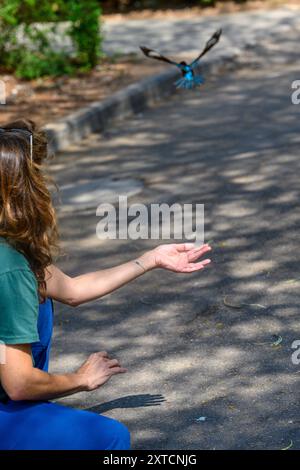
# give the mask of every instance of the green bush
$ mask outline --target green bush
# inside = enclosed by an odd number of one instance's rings
[[[71,1],[69,7],[70,7],[68,16],[72,23],[70,34],[77,48],[77,58],[84,69],[85,68],[90,68],[95,66],[99,57],[100,45],[99,19],[100,15],[99,1],[95,0],[84,0],[79,2]]]
[[[0,67],[10,71],[14,71],[18,77],[31,79],[46,75],[52,76],[75,72],[77,70],[88,70],[95,66],[99,55],[101,43],[100,26],[100,19],[101,9],[97,0],[58,0],[54,1],[42,0],[0,0]],[[71,25],[66,33],[72,38],[75,49],[74,54],[67,54],[63,51],[55,51],[50,43],[48,32],[55,33],[58,21],[70,21]],[[22,30],[22,45],[19,37]]]

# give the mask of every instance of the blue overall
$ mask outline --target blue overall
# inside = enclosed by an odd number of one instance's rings
[[[77,410],[47,401],[16,401],[9,400],[0,403],[0,450],[128,450],[130,446],[130,436],[126,427],[118,421],[87,411]],[[32,344],[32,351],[35,367],[45,371],[48,371],[49,358],[53,325],[53,307],[51,299],[47,299],[45,303],[40,305],[38,324],[40,342]]]

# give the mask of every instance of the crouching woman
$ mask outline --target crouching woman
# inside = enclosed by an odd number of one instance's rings
[[[51,401],[69,395],[84,391],[90,392],[101,387],[112,377],[127,372],[120,362],[105,352],[95,352],[75,371],[65,374],[50,374],[48,369],[53,323],[53,300],[72,306],[76,306],[101,297],[155,268],[162,268],[177,272],[192,272],[203,269],[210,260],[196,261],[211,249],[207,244],[197,249],[191,244],[177,244],[163,245],[145,253],[137,259],[112,268],[74,277],[70,277],[53,264],[53,257],[58,247],[56,219],[42,165],[47,155],[47,142],[44,133],[36,129],[32,122],[21,120],[0,128],[0,339],[1,343],[0,366],[0,450],[125,450],[130,448],[130,435],[126,427],[116,420],[90,412],[73,409]]]

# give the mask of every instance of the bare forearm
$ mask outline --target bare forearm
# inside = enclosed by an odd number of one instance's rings
[[[150,255],[146,254],[138,258],[138,264],[134,260],[118,266],[111,268],[78,276],[72,279],[74,294],[74,304],[77,305],[99,298],[107,294],[112,292],[140,276],[155,267],[155,265]]]
[[[10,398],[14,400],[50,400],[70,395],[84,390],[84,386],[81,382],[81,377],[77,374],[53,375],[34,368],[28,377],[22,381],[22,385],[15,387],[14,395]]]
[[[91,354],[75,373],[62,375],[58,375],[50,374],[32,367],[31,348],[27,343],[23,345],[11,345],[7,346],[6,363],[0,366],[0,370],[1,384],[9,397],[14,401],[28,401],[49,400],[74,394],[78,392],[95,390],[102,386],[114,375],[127,372],[127,369],[121,366],[118,360],[110,357],[108,353],[104,351]]]

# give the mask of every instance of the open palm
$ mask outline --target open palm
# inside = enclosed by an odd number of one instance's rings
[[[171,244],[161,245],[154,249],[155,263],[157,267],[180,273],[188,273],[200,270],[210,263],[211,259],[206,259],[202,261],[195,262],[206,253],[211,251],[211,247],[207,244],[202,245],[201,247],[197,247],[192,243],[185,243],[181,244]]]

